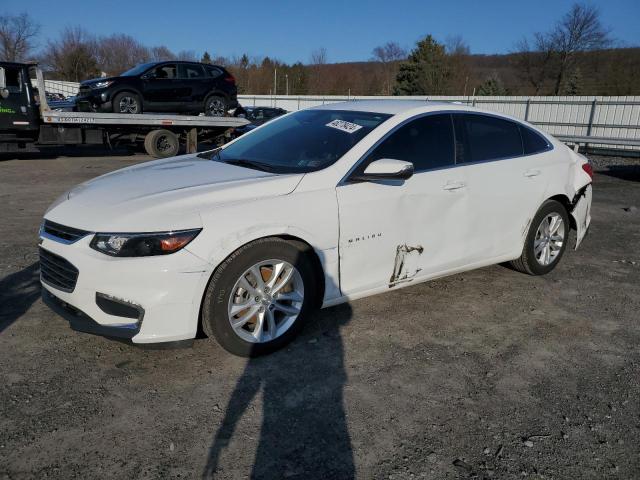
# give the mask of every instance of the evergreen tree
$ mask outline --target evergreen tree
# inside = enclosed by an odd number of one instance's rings
[[[415,49],[411,52],[407,60],[401,63],[399,69],[394,90],[394,95],[437,95],[445,93],[450,76],[449,62],[443,45],[437,42],[431,35],[427,35],[424,39],[418,42]]]
[[[208,52],[209,51],[205,51],[201,59],[201,63],[210,64],[212,64],[213,63],[210,55]]]
[[[582,76],[579,67],[576,67],[571,73],[568,79],[564,89],[564,94],[573,96],[581,94],[582,88]]]
[[[498,75],[494,74],[486,79],[480,86],[477,91],[477,95],[482,96],[503,96],[508,94],[508,93]]]

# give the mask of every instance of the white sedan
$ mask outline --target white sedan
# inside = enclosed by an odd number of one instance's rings
[[[576,249],[590,224],[592,170],[586,159],[543,132],[517,119],[454,104],[413,101],[356,101],[323,106],[292,113],[267,124],[217,150],[150,162],[116,171],[77,186],[58,199],[46,213],[40,231],[41,282],[46,303],[65,316],[76,330],[129,339],[136,344],[194,339],[200,327],[227,350],[237,355],[259,355],[283,346],[299,332],[313,307],[329,306],[459,272],[508,261],[519,271],[534,275],[546,274],[557,266],[567,247],[570,229],[576,230]]]

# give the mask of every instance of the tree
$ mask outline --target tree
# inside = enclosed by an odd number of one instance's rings
[[[397,73],[398,62],[406,58],[407,55],[405,50],[396,42],[387,42],[386,44],[374,48],[372,53],[374,61],[380,62],[383,79],[383,93],[387,95],[391,95],[393,79]]]
[[[482,96],[504,96],[508,94],[508,93],[498,75],[494,73],[483,82],[480,86],[477,91],[477,95]]]
[[[78,82],[94,77],[99,76],[100,72],[96,56],[96,40],[80,27],[69,27],[62,31],[58,40],[49,41],[43,56],[43,63],[51,69],[60,79]]]
[[[149,49],[131,36],[123,34],[114,34],[107,37],[101,37],[96,42],[96,58],[99,69],[111,76],[118,75],[129,69],[150,59],[151,55]]]
[[[28,60],[30,57],[34,48],[34,42],[40,30],[40,26],[32,20],[26,12],[18,15],[0,15],[0,60],[12,62],[19,62]]]
[[[209,51],[205,51],[200,61],[202,63],[208,64],[212,64],[213,63],[210,55],[208,52]]]
[[[197,57],[195,51],[191,50],[183,50],[179,52],[178,52],[176,56],[177,61],[178,60],[187,61],[197,61]]]
[[[582,86],[582,76],[580,68],[576,67],[571,73],[568,78],[563,92],[564,94],[573,96],[581,94]]]
[[[427,35],[424,39],[418,42],[415,49],[411,52],[407,60],[400,65],[394,90],[394,95],[438,95],[444,93],[450,76],[449,67],[444,46],[437,42],[431,35]]]
[[[557,96],[564,88],[563,84],[568,73],[574,69],[578,58],[581,53],[602,49],[611,43],[609,31],[601,23],[599,10],[595,7],[585,4],[575,3],[550,32],[535,34],[531,44],[526,38],[518,44],[515,59],[516,66],[523,76],[534,87],[536,95],[546,87]]]
[[[327,53],[326,48],[322,47],[313,51],[311,55],[311,74],[309,80],[309,93],[314,94],[326,94],[327,90],[328,80],[326,75],[323,75],[323,68],[327,61]]]
[[[165,46],[158,46],[150,48],[150,54],[149,59],[152,61],[158,61],[175,60],[177,56],[170,50]]]
[[[573,65],[577,54],[581,52],[590,51],[601,49],[610,44],[609,32],[602,24],[600,20],[600,12],[596,7],[578,3],[573,5],[571,9],[556,26],[550,34],[550,41],[559,58],[559,64],[557,69],[554,92],[559,95],[566,73]]]
[[[450,75],[447,93],[457,95],[461,94],[466,96],[471,75],[470,56],[470,49],[468,45],[461,35],[448,36],[445,45],[445,51],[447,55]]]

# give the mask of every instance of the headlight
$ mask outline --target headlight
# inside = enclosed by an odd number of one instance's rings
[[[94,89],[105,88],[109,86],[114,82],[112,81],[101,81],[90,85],[90,87]]]
[[[96,233],[90,244],[91,248],[111,256],[124,257],[135,257],[161,255],[175,253],[184,247],[200,233],[201,229],[191,229],[178,231],[147,233]]]

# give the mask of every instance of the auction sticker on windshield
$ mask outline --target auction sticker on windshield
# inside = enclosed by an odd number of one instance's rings
[[[353,133],[364,127],[360,125],[342,120],[336,119],[325,125],[348,133]]]

